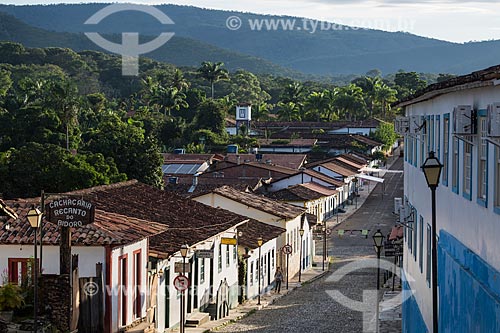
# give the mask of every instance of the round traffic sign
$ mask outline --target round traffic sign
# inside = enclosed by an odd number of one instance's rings
[[[288,244],[283,247],[283,252],[288,255],[291,254],[292,254],[292,246]]]
[[[186,290],[189,286],[189,278],[183,275],[180,275],[176,277],[173,282],[176,289],[177,290],[182,292],[182,291]]]

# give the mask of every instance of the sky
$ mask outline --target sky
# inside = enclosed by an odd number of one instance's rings
[[[265,14],[288,15],[328,21],[353,26],[371,28],[388,31],[404,31],[423,36],[456,42],[463,42],[496,39],[500,39],[500,2],[496,0],[471,1],[467,0],[313,0],[180,0],[168,1],[140,0],[116,1],[112,1],[155,5],[168,2],[173,4],[186,5],[208,8],[249,12]],[[1,0],[1,4],[40,4],[63,3],[82,3],[86,0],[68,0],[64,1],[48,0]],[[92,0],[91,2],[113,2],[110,0]]]

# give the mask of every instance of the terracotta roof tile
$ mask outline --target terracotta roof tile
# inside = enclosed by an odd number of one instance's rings
[[[264,243],[269,241],[279,236],[286,231],[286,229],[257,221],[250,221],[238,227],[238,231],[242,231],[242,235],[238,239],[239,245],[240,245],[253,249],[258,248],[257,241],[259,237],[262,237]]]
[[[215,154],[176,154],[167,153],[163,154],[165,164],[174,163],[203,163],[209,161],[210,161],[214,158]]]
[[[338,193],[338,191],[330,189],[319,184],[313,182],[309,182],[309,183],[293,185],[275,192],[271,192],[267,194],[268,197],[279,200],[290,201],[304,201],[316,200],[326,196],[330,196]]]
[[[118,245],[131,243],[168,229],[169,228],[165,225],[117,214],[107,212],[97,209],[94,223],[84,226],[76,228],[72,228],[72,245],[87,245],[91,246],[106,245]],[[27,220],[27,213],[32,206],[38,204],[39,200],[31,200],[18,200],[8,201],[7,203],[16,214],[18,218],[0,218],[0,244],[32,244],[34,240],[34,231]],[[44,236],[43,240],[43,244],[58,245],[60,237],[60,228],[55,224],[45,221],[43,225]],[[6,231],[5,224],[9,224],[10,228]]]
[[[310,169],[307,169],[303,171],[305,174],[323,181],[338,187],[345,185],[345,183],[343,181],[332,178],[314,170]]]
[[[258,144],[263,147],[269,146],[298,147],[307,147],[315,145],[317,141],[317,139],[297,139],[287,140],[288,142],[280,141],[282,140],[270,139],[258,139]]]
[[[224,186],[212,191],[212,192],[248,206],[285,219],[292,219],[304,213],[305,209],[281,202],[267,198],[263,196],[239,191],[228,186]]]
[[[306,160],[306,154],[266,154],[262,154],[262,162],[271,161],[270,163],[276,166],[280,166],[297,170],[302,167]],[[224,161],[235,163],[237,163],[238,155],[240,159],[240,163],[258,162],[256,158],[256,154],[227,154]]]
[[[150,238],[150,248],[155,251],[171,254],[179,250],[183,244],[194,244],[218,234],[248,219],[247,218],[223,209],[213,208],[197,202],[180,197],[174,193],[163,191],[136,181],[130,181],[122,183],[92,188],[86,190],[71,192],[75,194],[85,194],[97,207],[108,212],[121,213],[134,217],[169,225],[169,229]]]
[[[356,140],[363,143],[373,147],[381,146],[382,144],[382,143],[362,135],[352,135],[351,137]]]
[[[341,165],[340,165],[334,161],[326,163],[324,163],[320,164],[319,167],[325,168],[340,175],[344,177],[348,177],[352,176],[356,174],[356,172],[349,169]]]

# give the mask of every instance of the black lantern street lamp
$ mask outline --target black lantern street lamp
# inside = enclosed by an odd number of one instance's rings
[[[302,227],[299,231],[300,239],[300,255],[299,272],[299,282],[301,282],[301,273],[302,269],[303,253],[303,240],[304,230]]]
[[[433,313],[433,333],[438,333],[438,312],[437,283],[437,253],[436,208],[436,200],[435,191],[438,186],[441,173],[443,166],[435,156],[433,151],[431,151],[424,163],[421,167],[424,173],[427,184],[431,190],[432,212],[432,229],[431,234],[432,240],[432,265],[431,269],[432,277],[432,291]]]
[[[261,264],[261,247],[263,243],[263,241],[262,237],[259,237],[257,240],[258,247],[259,249],[258,268],[258,301],[257,305],[260,305],[261,303],[261,275],[262,269]]]
[[[381,250],[384,238],[384,236],[381,232],[379,228],[372,237],[374,241],[376,251],[377,255],[377,290],[380,290],[380,260]]]
[[[185,318],[184,320],[185,312],[185,304],[184,306],[185,300],[185,294],[183,289],[181,292],[181,298],[180,303],[181,301],[180,329],[180,333],[184,333],[185,331]],[[185,261],[188,253],[189,247],[187,244],[185,244],[181,246],[180,251],[183,261],[182,275],[185,276]]]
[[[33,208],[29,210],[27,217],[28,220],[35,233],[34,236],[34,332],[37,332],[38,326],[38,320],[37,316],[38,310],[38,276],[39,270],[38,265],[37,244],[37,240],[38,230],[41,224],[43,213],[37,208],[33,207]]]

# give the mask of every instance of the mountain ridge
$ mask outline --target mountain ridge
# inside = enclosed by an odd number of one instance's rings
[[[497,64],[500,56],[500,41],[490,41],[462,44],[424,37],[402,32],[388,32],[377,30],[351,28],[337,31],[318,31],[314,34],[304,31],[252,31],[248,25],[248,20],[283,19],[303,19],[299,17],[288,16],[266,15],[174,5],[159,5],[155,7],[166,13],[176,24],[168,28],[174,31],[177,37],[205,43],[219,49],[253,57],[303,73],[319,75],[362,74],[376,67],[386,73],[396,72],[400,69],[421,72],[448,72],[456,74],[462,74]],[[0,5],[0,11],[6,12],[31,25],[59,32],[84,32],[90,28],[82,23],[107,4],[67,4],[63,5],[41,5],[19,6]],[[126,12],[112,15],[99,25],[99,33],[120,33],[124,31],[136,31],[144,35],[155,36],[165,28],[145,14]],[[244,24],[236,31],[231,31],[225,26],[227,18],[232,15],[238,16]]]
[[[178,36],[174,36],[169,42],[160,48],[144,56],[179,66],[187,66],[192,67],[199,66],[202,61],[223,61],[229,70],[245,69],[259,74],[264,73],[295,77],[301,74],[259,58],[222,49],[206,43]],[[78,52],[87,50],[104,51],[92,42],[82,33],[54,32],[31,26],[10,15],[0,11],[0,40],[16,42],[20,43],[27,47],[56,47],[69,48]],[[112,40],[120,39],[118,35],[107,35]]]

